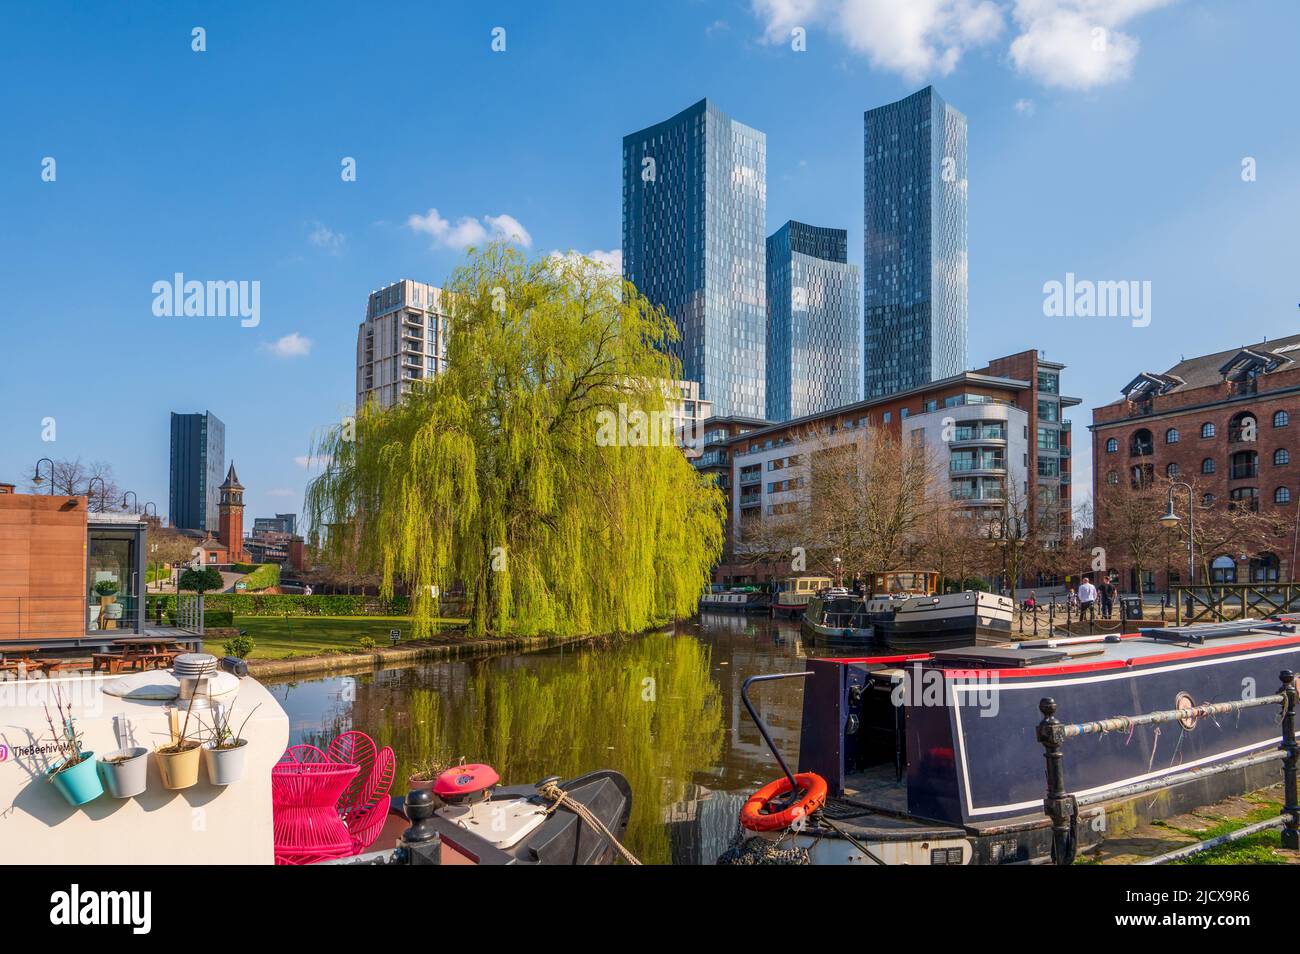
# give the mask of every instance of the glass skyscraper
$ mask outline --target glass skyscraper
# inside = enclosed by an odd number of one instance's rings
[[[865,396],[869,398],[904,390],[964,371],[967,363],[967,123],[964,115],[946,103],[930,86],[901,100],[865,112],[864,317]]]
[[[859,278],[857,266],[847,264],[847,231],[790,221],[766,240],[768,331],[766,359],[766,418],[778,423],[860,401],[863,381],[860,359]]]
[[[168,517],[171,527],[216,532],[218,527],[219,488],[224,478],[224,423],[210,412],[186,414],[172,412],[170,422],[170,476]]]
[[[623,138],[623,276],[654,304],[662,306],[675,322],[681,338],[670,349],[682,363],[682,378],[700,383],[701,398],[712,402],[714,415],[761,417],[765,410],[765,134],[728,118],[706,99],[664,121]]]

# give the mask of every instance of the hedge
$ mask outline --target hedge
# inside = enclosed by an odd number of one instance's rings
[[[205,619],[210,619],[213,612],[227,612],[233,615],[258,616],[312,615],[321,616],[406,616],[410,613],[409,597],[396,597],[388,602],[373,596],[355,595],[325,595],[234,593],[206,593],[204,597]],[[176,596],[172,594],[149,594],[147,612],[149,618],[155,618],[160,600],[168,618],[174,618],[176,610]]]
[[[243,571],[246,575],[239,581],[245,584],[248,591],[258,591],[277,586],[280,580],[280,564],[269,563],[257,566],[251,571]]]

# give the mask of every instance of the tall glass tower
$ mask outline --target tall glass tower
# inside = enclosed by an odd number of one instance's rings
[[[964,115],[946,103],[930,86],[901,100],[865,112],[864,319],[865,397],[870,398],[914,387],[964,371],[967,363],[967,122]]]
[[[224,423],[211,412],[189,414],[172,412],[170,419],[170,474],[168,519],[173,527],[214,532],[218,530],[220,490],[224,468]]]
[[[857,266],[847,264],[847,231],[809,225],[791,220],[766,240],[768,331],[766,358],[766,419],[777,423],[860,401],[863,380],[859,355],[859,276]]]
[[[623,138],[623,276],[654,304],[662,306],[676,324],[681,337],[670,349],[681,360],[683,378],[700,383],[700,398],[713,402],[714,415],[761,417],[765,409],[765,134],[728,118],[706,99],[665,121]]]

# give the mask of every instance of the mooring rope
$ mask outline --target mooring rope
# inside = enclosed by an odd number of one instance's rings
[[[538,787],[539,794],[551,801],[552,805],[547,811],[548,815],[562,806],[566,806],[591,827],[602,834],[610,843],[627,864],[634,865],[641,865],[640,861],[630,852],[604,824],[600,819],[585,806],[572,798],[555,781],[549,781]]]

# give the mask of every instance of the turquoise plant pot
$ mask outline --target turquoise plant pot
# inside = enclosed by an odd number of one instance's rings
[[[103,793],[103,789],[93,752],[82,751],[83,758],[81,762],[63,771],[57,771],[60,766],[56,766],[47,773],[48,778],[69,804],[75,807],[92,801]]]

